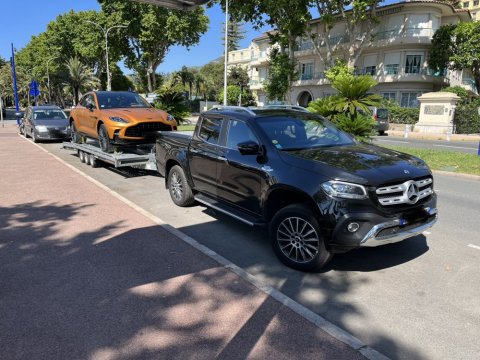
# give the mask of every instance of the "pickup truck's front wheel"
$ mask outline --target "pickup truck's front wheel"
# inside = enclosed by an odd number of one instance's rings
[[[332,254],[326,249],[319,225],[313,213],[308,207],[298,204],[293,204],[282,209],[275,215],[270,224],[270,235],[275,253],[284,264],[295,269],[303,271],[316,271],[323,267],[332,258]]]
[[[174,165],[171,169],[168,175],[168,181],[167,185],[172,199],[175,204],[182,207],[190,206],[195,202],[194,198],[193,193],[187,181],[185,174],[183,170],[179,165]]]

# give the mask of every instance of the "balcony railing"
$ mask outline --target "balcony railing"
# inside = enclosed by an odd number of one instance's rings
[[[325,79],[326,77],[324,72],[318,72],[314,73],[309,73],[301,74],[299,80],[318,80]]]
[[[373,34],[373,40],[393,40],[397,38],[413,37],[411,38],[420,37],[432,38],[435,31],[431,28],[407,28],[402,30],[398,29],[379,32]]]

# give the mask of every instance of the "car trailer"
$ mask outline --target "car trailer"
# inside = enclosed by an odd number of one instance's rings
[[[85,143],[63,142],[63,149],[76,150],[79,158],[81,162],[91,165],[93,167],[98,167],[101,161],[112,165],[116,168],[125,167],[133,167],[139,169],[156,171],[157,169],[155,157],[155,148],[154,144],[124,148],[122,152],[106,153],[95,143]]]

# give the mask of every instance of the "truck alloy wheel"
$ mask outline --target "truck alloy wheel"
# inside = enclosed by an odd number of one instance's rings
[[[332,257],[331,253],[326,249],[319,225],[312,212],[308,207],[298,204],[294,204],[284,208],[277,213],[272,220],[270,228],[270,235],[275,253],[284,264],[293,268],[304,271],[314,271],[318,270],[326,264]]]
[[[183,207],[191,205],[194,203],[194,199],[192,191],[187,181],[185,174],[183,170],[179,165],[173,166],[168,175],[168,181],[167,185],[173,202],[177,205]]]

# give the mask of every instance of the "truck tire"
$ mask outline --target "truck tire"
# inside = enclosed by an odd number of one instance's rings
[[[81,143],[81,137],[76,128],[75,123],[76,122],[72,121],[70,126],[71,132],[71,141],[74,143]]]
[[[112,148],[109,137],[108,132],[106,128],[103,124],[101,124],[98,130],[98,138],[100,147],[103,152],[108,153],[112,152]]]
[[[177,206],[184,207],[190,206],[195,202],[194,198],[193,193],[187,181],[185,174],[183,170],[179,165],[173,166],[168,174],[167,186],[172,200]]]
[[[293,204],[279,210],[273,218],[270,224],[270,237],[274,251],[279,259],[286,265],[297,270],[306,271],[318,271],[329,262],[333,255],[327,250],[325,244],[320,227],[312,211],[306,206],[299,204]]]

